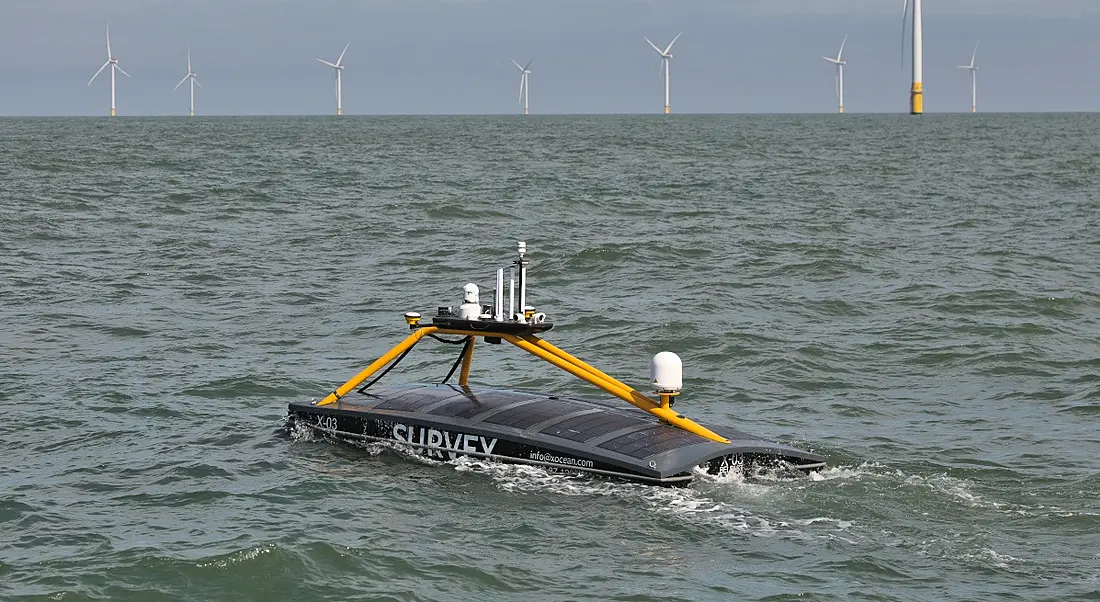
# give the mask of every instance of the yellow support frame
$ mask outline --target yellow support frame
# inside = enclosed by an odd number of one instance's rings
[[[657,417],[662,421],[710,440],[727,444],[729,440],[670,409],[668,405],[654,400],[552,344],[532,334],[520,335],[489,331],[477,331],[426,326],[418,328],[404,340],[372,363],[358,374],[317,403],[318,406],[334,403],[413,346],[424,336],[435,333],[471,337],[471,347],[463,359],[459,384],[466,387],[471,369],[474,349],[473,344],[477,337],[492,337],[499,338]]]
[[[468,380],[472,364],[473,357],[475,349],[476,337],[469,337],[469,346],[464,355],[463,358],[460,375],[459,384],[464,387],[468,386]]]
[[[408,337],[355,376],[316,404],[318,406],[328,405],[337,401],[372,375],[378,370],[384,367],[418,342],[422,337],[440,330],[433,326],[419,327]]]

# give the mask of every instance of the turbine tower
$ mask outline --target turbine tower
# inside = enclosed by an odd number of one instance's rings
[[[923,96],[922,73],[923,51],[922,38],[922,0],[912,0],[912,86],[910,92],[910,114],[919,115],[923,113]],[[910,0],[903,0],[902,44],[904,53],[905,24]]]
[[[836,58],[826,57],[822,57],[826,61],[836,65],[837,74],[836,75],[836,90],[839,108],[839,113],[844,113],[844,90],[843,69],[847,62],[842,59],[843,49],[848,36],[846,35],[843,40]]]
[[[335,63],[330,62],[319,58],[316,60],[335,69],[336,85],[337,115],[342,116],[342,79],[341,74],[344,67],[342,60],[347,49],[350,45],[350,41],[344,49]]]
[[[190,80],[190,116],[194,117],[195,113],[194,104],[194,89],[197,84],[201,88],[203,87],[197,81],[197,75],[192,71],[192,67],[190,53],[190,48],[188,48],[187,55],[187,66],[188,70],[187,74],[173,89],[173,91],[177,90],[184,82]]]
[[[969,65],[957,66],[961,69],[966,69],[971,72],[972,80],[971,90],[972,92],[972,105],[971,107],[972,113],[976,113],[976,77],[978,69],[975,63],[976,56],[976,52],[978,48],[978,43],[976,42],[970,63]]]
[[[526,65],[522,66],[512,59],[513,64],[521,71],[521,79],[519,93],[519,101],[522,101],[524,106],[524,115],[529,115],[529,78],[530,72],[529,68],[534,58],[533,56]]]
[[[130,77],[119,65],[117,59],[112,55],[111,51],[109,33],[109,24],[108,22],[106,32],[107,60],[89,81],[87,85],[89,87],[99,74],[110,65],[110,117],[116,116],[116,80],[115,71],[120,72],[128,77]]]
[[[674,57],[670,52],[673,45],[682,34],[682,32],[676,35],[666,48],[662,50],[646,37],[645,39],[649,44],[661,57],[661,64],[659,74],[664,76],[665,94],[664,114],[670,114],[669,75],[670,59]]]

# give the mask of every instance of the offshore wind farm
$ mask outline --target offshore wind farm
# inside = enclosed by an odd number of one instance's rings
[[[982,37],[984,110],[998,112],[1012,109],[1015,98],[1040,98],[1035,95],[1006,95],[1014,65],[1022,64],[1014,52],[993,29],[1004,25],[958,27],[948,11],[955,5],[902,0],[904,66],[889,65],[887,51],[890,26],[871,31],[864,21],[831,16],[822,20],[814,35],[836,61],[839,44],[830,40],[847,38],[840,60],[857,62],[832,69],[828,79],[807,75],[808,56],[792,52],[810,41],[804,30],[745,32],[745,19],[729,20],[735,35],[726,41],[715,37],[714,28],[687,20],[655,29],[636,17],[628,38],[641,39],[658,58],[650,68],[625,34],[601,39],[587,32],[563,45],[514,43],[520,32],[465,32],[457,27],[448,33],[449,44],[463,52],[419,58],[419,67],[402,63],[416,55],[402,47],[395,48],[402,58],[395,61],[373,47],[367,35],[335,33],[344,44],[329,55],[327,43],[310,43],[274,29],[268,42],[260,29],[253,34],[258,42],[241,52],[222,40],[211,41],[201,25],[160,40],[131,25],[130,16],[110,13],[110,44],[121,71],[108,65],[90,86],[110,94],[110,75],[114,74],[115,115],[174,114],[164,96],[155,104],[151,90],[159,85],[170,91],[182,74],[164,83],[165,56],[172,47],[196,46],[206,67],[194,92],[202,114],[270,114],[273,110],[290,114],[483,113],[510,113],[507,103],[515,105],[517,81],[494,74],[490,60],[524,64],[532,51],[540,55],[537,113],[639,113],[672,111],[681,112],[815,112],[829,110],[825,94],[795,94],[796,81],[820,82],[818,90],[833,89],[835,113],[907,111],[932,112],[974,111],[975,102],[961,103],[958,91],[963,79],[952,75],[964,44],[972,51],[974,38]],[[0,114],[26,114],[32,96],[50,95],[37,105],[44,115],[58,112],[54,107],[84,105],[57,114],[97,114],[90,96],[64,98],[52,90],[55,69],[75,61],[55,58],[33,72],[40,85],[20,85],[18,72],[10,88],[0,89]],[[324,110],[320,72],[295,70],[309,54],[328,68],[329,110]],[[912,71],[901,94],[894,88],[892,104],[882,100],[903,73]],[[67,46],[90,55],[89,35],[71,38]],[[527,81],[519,110],[536,111]],[[282,74],[265,58],[278,47]],[[1022,69],[1023,80],[1046,77],[1044,73]],[[1072,94],[1053,94],[1051,105],[1074,98]],[[1064,87],[1084,87],[1088,82],[1069,78]],[[229,66],[242,58],[236,76],[229,77]],[[386,28],[384,14],[369,25]],[[679,76],[673,81],[670,63],[677,63]],[[655,94],[660,100],[646,106],[645,97]],[[405,94],[404,110],[392,103]],[[481,108],[469,106],[474,97],[481,97]],[[105,47],[104,29],[100,29],[100,48]],[[391,35],[398,35],[401,26],[394,22]],[[276,91],[278,80],[284,81],[283,94]],[[189,98],[192,85],[180,85]],[[208,94],[201,87],[211,84],[216,88]],[[495,58],[485,51],[496,45]],[[431,44],[444,44],[437,34]],[[680,30],[684,34],[668,47]],[[766,35],[771,45],[759,43]],[[110,115],[110,103],[102,111]]]
[[[907,58],[912,70],[909,92],[909,111],[913,116],[924,113],[924,93],[923,6],[921,0],[903,0],[902,11],[902,45],[904,50],[906,41],[911,41],[911,46],[907,54],[903,49],[903,63]],[[672,48],[684,33],[679,31],[666,45],[660,46],[643,35],[644,40],[659,56],[658,82],[663,93],[663,114],[671,114],[671,64],[673,57]],[[850,35],[845,33],[836,56],[827,56],[823,59],[835,67],[834,89],[836,97],[838,113],[846,113],[845,92],[845,67],[847,63],[844,53]],[[316,61],[333,69],[335,92],[335,115],[340,116],[344,115],[343,98],[343,75],[346,67],[344,59],[351,45],[349,40],[334,61],[318,57]],[[110,51],[110,29],[108,24],[106,38],[108,53],[107,60],[88,83],[89,87],[101,72],[109,68],[111,101],[108,114],[115,117],[118,113],[116,102],[116,72],[129,76],[119,65],[118,59]],[[520,71],[519,100],[524,115],[530,114],[530,60],[524,65],[511,59],[514,66]],[[190,47],[187,54],[188,74],[175,86],[174,91],[184,84],[189,82],[190,105],[188,115],[195,116],[195,87],[203,88],[197,81],[191,67]],[[970,66],[958,66],[971,72],[971,112],[976,112],[976,86],[977,68],[972,57]]]

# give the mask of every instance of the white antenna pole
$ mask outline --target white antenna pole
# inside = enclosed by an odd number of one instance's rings
[[[520,240],[517,244],[519,259],[517,262],[519,266],[519,308],[520,312],[525,314],[527,305],[526,302],[526,274],[528,261],[524,258],[526,251],[526,243]]]
[[[520,274],[519,278],[520,292],[519,304],[521,313],[526,313],[526,272],[527,270],[525,262],[520,267]]]
[[[494,320],[499,322],[504,320],[503,311],[503,296],[504,292],[503,279],[503,268],[497,269],[496,278],[496,285],[494,293]]]
[[[510,267],[509,280],[509,310],[508,319],[511,320],[515,315],[515,267],[514,265]]]

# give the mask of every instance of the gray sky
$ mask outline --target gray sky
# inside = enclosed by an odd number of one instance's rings
[[[530,83],[532,113],[655,113],[663,107],[663,91],[658,78],[659,59],[642,36],[664,45],[679,31],[685,32],[673,49],[672,106],[677,113],[835,112],[834,69],[820,58],[835,51],[847,33],[846,108],[851,112],[901,112],[907,109],[909,70],[900,65],[901,0],[99,0],[0,0],[0,115],[103,115],[108,109],[108,79],[102,75],[88,88],[85,84],[105,60],[104,25],[110,19],[114,53],[133,78],[118,77],[119,115],[185,115],[188,101],[185,88],[171,89],[186,73],[186,49],[190,44],[196,73],[205,88],[196,91],[199,114],[326,114],[334,112],[333,73],[314,58],[334,59],[349,40],[344,77],[345,114],[494,114],[518,112],[519,73],[508,59],[524,62],[535,54]],[[980,38],[979,106],[984,111],[1100,111],[1100,0],[925,0],[925,110],[931,112],[969,110],[969,76],[954,66],[968,62],[974,42]]]

